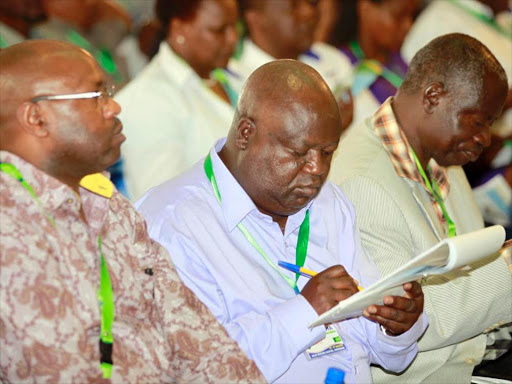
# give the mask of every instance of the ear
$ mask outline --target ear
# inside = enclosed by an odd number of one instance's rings
[[[48,136],[49,132],[46,127],[46,120],[41,107],[37,103],[29,102],[25,102],[17,108],[16,113],[17,119],[20,126],[24,131],[26,133],[33,136],[41,138]]]
[[[426,113],[432,114],[434,110],[440,102],[442,97],[447,93],[444,87],[443,83],[435,82],[430,84],[424,89],[423,96],[423,106]]]
[[[167,34],[167,40],[173,49],[179,49],[180,47],[187,38],[189,33],[190,24],[185,21],[178,18],[173,18],[170,22],[168,27]]]
[[[240,150],[246,150],[247,147],[251,138],[254,134],[256,130],[256,127],[253,120],[248,118],[243,117],[239,122],[237,127],[236,136],[236,147]]]

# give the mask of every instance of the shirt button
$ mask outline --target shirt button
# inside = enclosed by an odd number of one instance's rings
[[[465,358],[465,363],[469,365],[474,365],[476,364],[476,360],[472,358],[467,358],[466,360]]]
[[[73,199],[68,199],[67,202],[68,204],[72,204],[73,203]]]

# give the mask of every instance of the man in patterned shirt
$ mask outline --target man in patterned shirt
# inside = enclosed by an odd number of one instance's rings
[[[144,220],[116,190],[101,172],[118,159],[124,137],[121,123],[116,116],[121,112],[95,60],[87,52],[66,43],[34,40],[15,45],[0,52],[0,206],[0,350],[0,381],[5,382],[100,382],[104,378],[113,382],[263,382],[263,378],[253,362],[249,360],[201,302],[181,282],[165,250],[148,237]]]

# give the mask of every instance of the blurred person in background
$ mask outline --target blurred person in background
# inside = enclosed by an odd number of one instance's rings
[[[245,81],[253,71],[265,63],[278,59],[292,59],[299,60],[311,66],[320,73],[337,99],[342,116],[342,129],[345,130],[350,124],[352,120],[353,103],[351,95],[348,90],[351,79],[352,71],[350,63],[336,48],[321,42],[314,42],[314,36],[318,21],[318,0],[239,0],[241,15],[246,26],[247,34],[242,43],[239,57],[230,60],[227,73],[235,88],[240,90]]]
[[[341,0],[340,4],[332,3],[330,13],[340,12],[338,21],[330,38],[330,42],[341,50],[349,60],[354,69],[354,77],[351,90],[354,98],[354,125],[363,121],[366,117],[371,116],[388,97],[393,96],[400,85],[408,67],[400,54],[400,48],[413,22],[413,18],[419,6],[419,0],[404,1],[400,0]]]
[[[34,39],[43,38],[53,40],[66,41],[81,47],[91,53],[98,62],[102,69],[117,86],[123,85],[127,80],[126,69],[120,64],[115,56],[115,51],[119,43],[128,33],[131,25],[130,16],[119,4],[113,1],[99,0],[40,0],[47,18],[44,22],[34,25],[29,32],[29,38]]]
[[[512,238],[512,21],[512,2],[508,0],[455,0],[451,1],[432,1],[419,16],[410,31],[404,43],[401,51],[405,60],[409,62],[418,49],[429,41],[443,34],[458,32],[467,34],[483,42],[496,57],[506,71],[509,83],[509,92],[507,100],[504,106],[502,115],[491,128],[492,140],[491,144],[475,163],[467,164],[464,168],[478,204],[486,222],[490,224],[499,224],[505,226],[507,230],[507,238]]]
[[[341,4],[341,0],[319,0],[318,5],[318,10],[319,16],[317,25],[315,30],[314,37],[314,42],[319,42],[330,43],[330,39],[339,20],[340,16]]]
[[[129,84],[119,94],[116,98],[123,108],[122,114],[127,140],[122,152],[125,180],[129,197],[136,200],[147,190],[184,171],[206,154],[217,138],[225,135],[233,117],[237,96],[219,69],[225,67],[235,48],[237,37],[235,27],[238,17],[236,0],[194,0],[186,1],[158,0],[156,4],[156,15],[160,23],[162,40],[158,52],[147,67]]]
[[[34,23],[39,22],[45,19],[45,15],[41,0],[2,0],[0,3],[0,48],[5,48],[11,45],[21,42],[27,38],[31,27]]]

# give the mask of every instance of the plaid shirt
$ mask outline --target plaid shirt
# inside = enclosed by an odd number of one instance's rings
[[[432,203],[439,219],[443,224],[447,224],[440,206],[436,201],[427,186],[417,167],[413,156],[411,152],[411,148],[394,114],[392,107],[392,97],[389,97],[382,105],[373,116],[372,122],[375,132],[380,139],[385,149],[388,151],[396,172],[399,176],[420,183],[427,192],[431,198]],[[434,159],[431,159],[428,165],[428,175],[437,182],[443,201],[447,198],[450,187],[444,169],[436,163]]]

